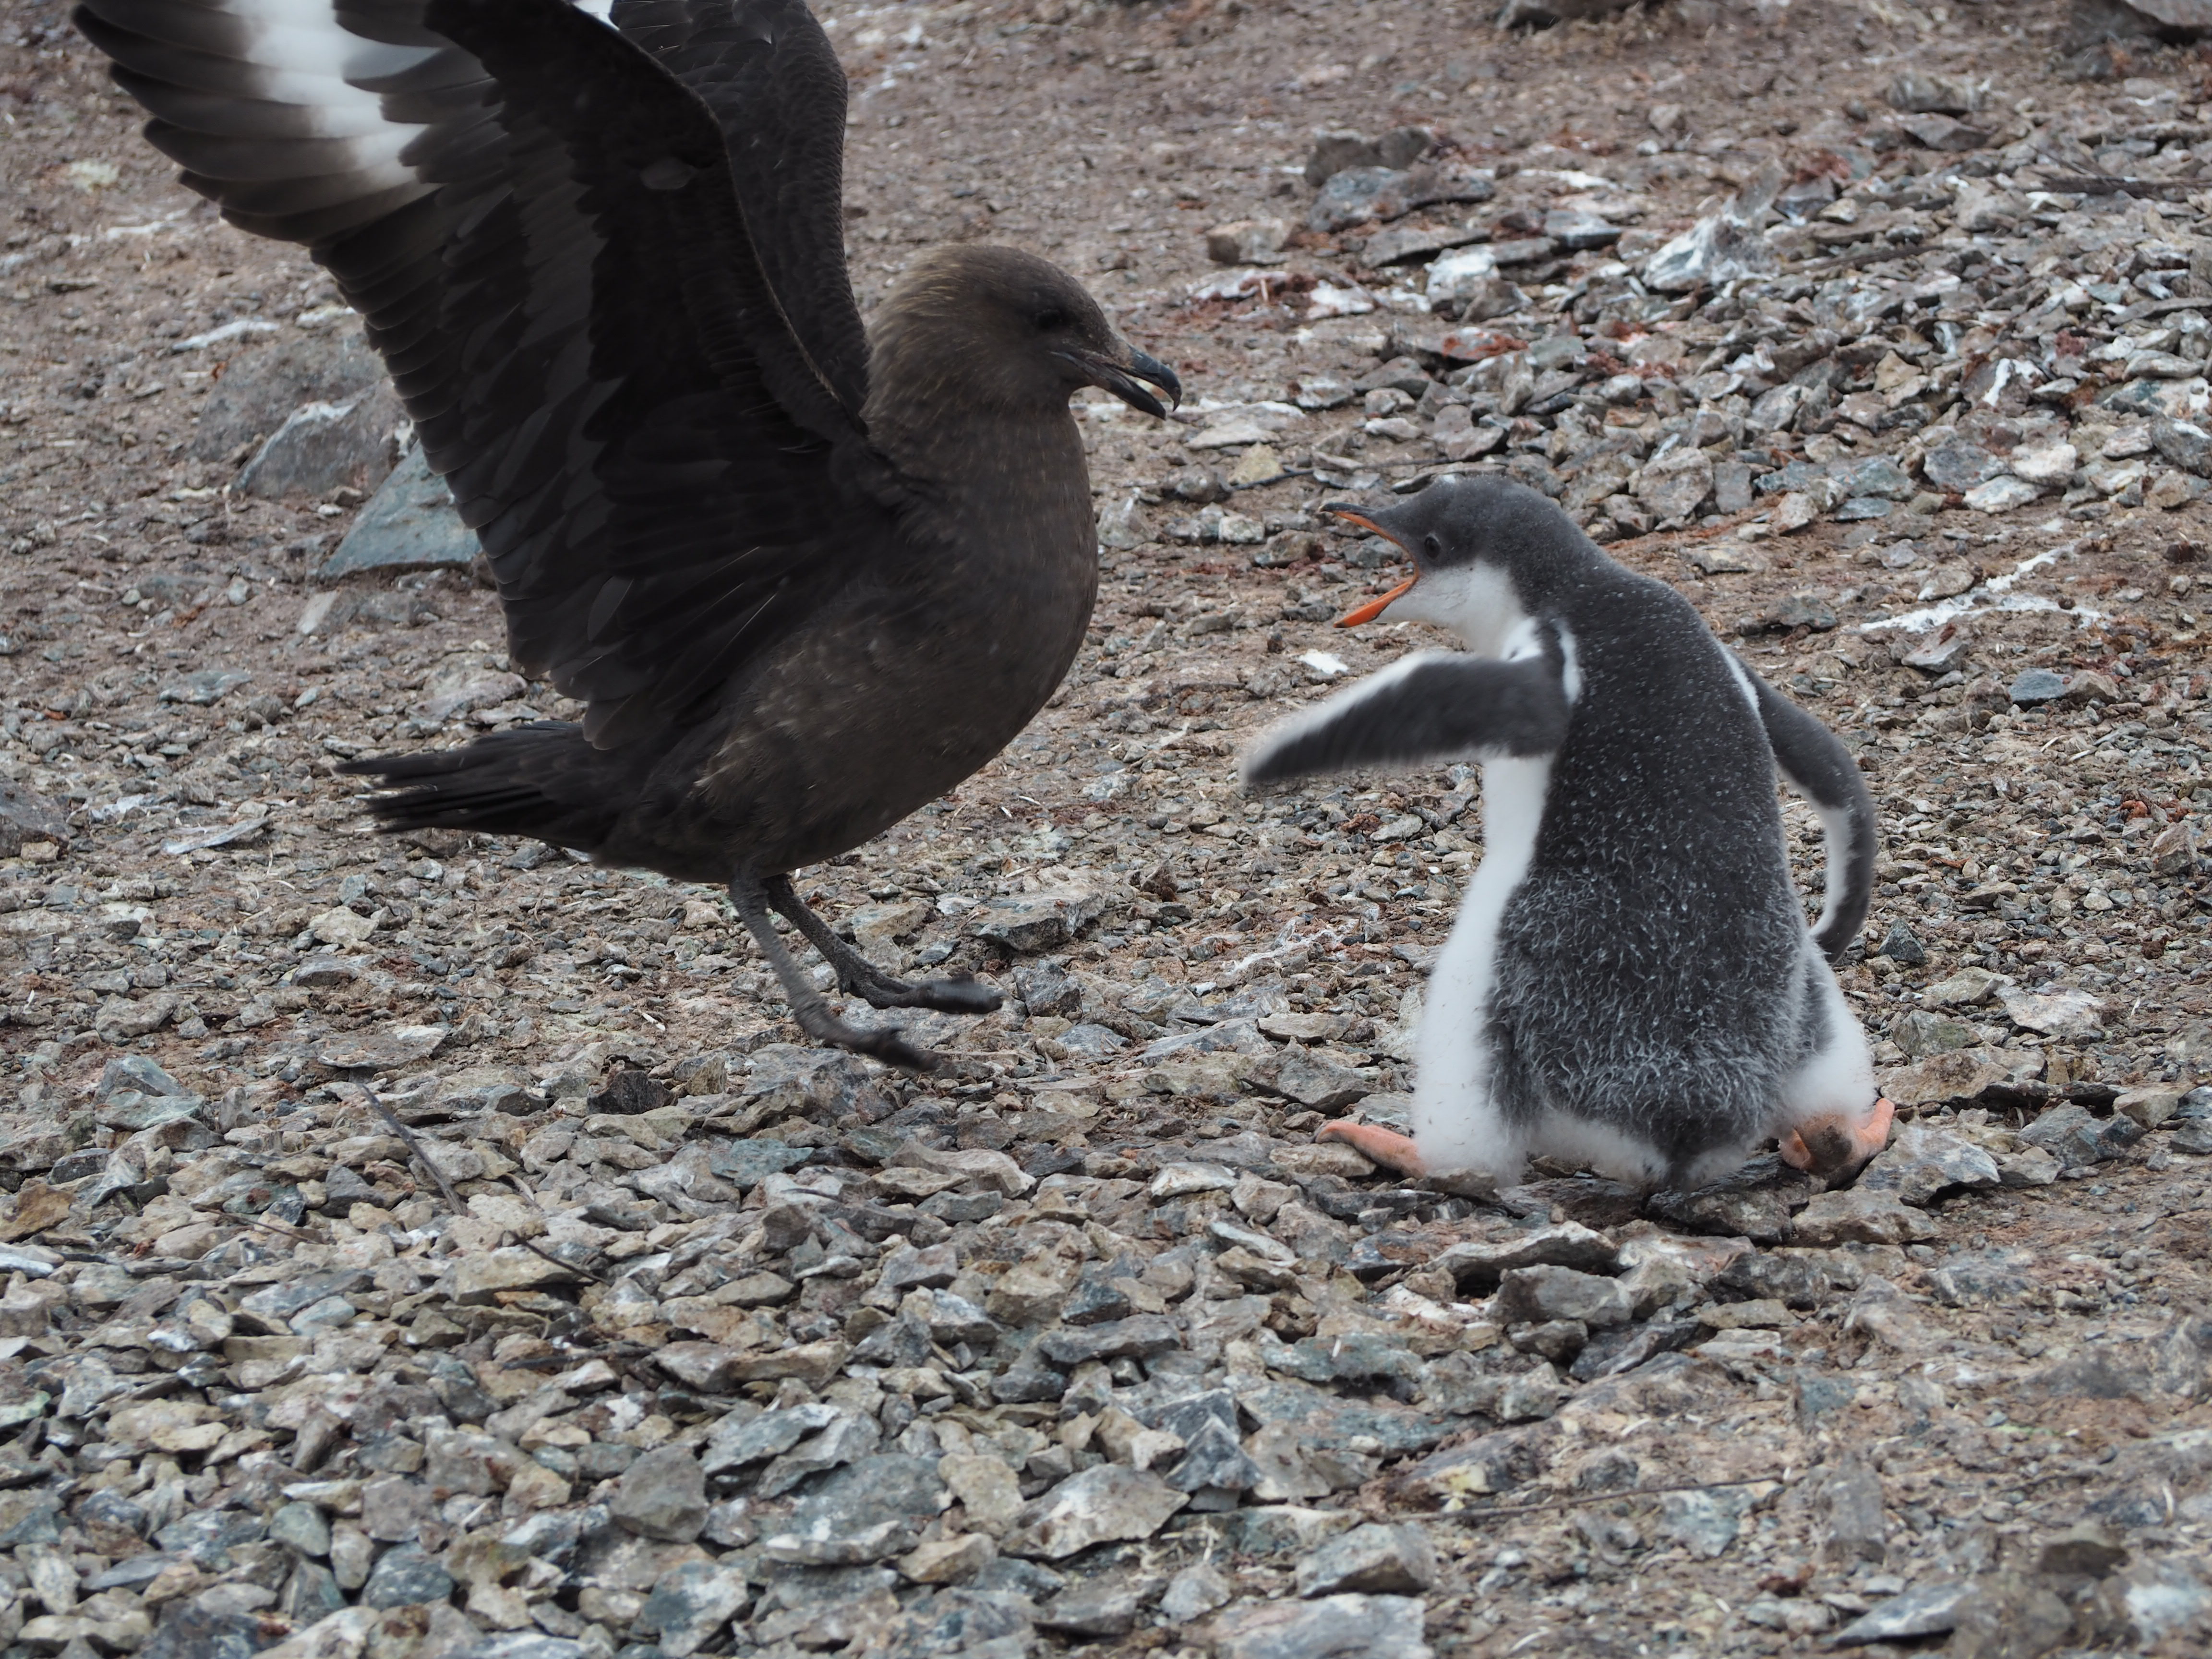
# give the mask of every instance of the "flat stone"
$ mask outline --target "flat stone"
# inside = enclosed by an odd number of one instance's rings
[[[746,1577],[741,1567],[696,1560],[679,1564],[657,1581],[635,1619],[638,1626],[658,1632],[656,1644],[666,1659],[687,1659],[746,1607],[749,1598]]]
[[[1965,492],[1963,501],[1967,507],[1978,512],[1994,514],[2011,511],[2039,500],[2044,491],[2038,486],[2017,477],[2002,476],[1989,480]]]
[[[2069,1102],[2051,1108],[2018,1133],[2021,1139],[2056,1157],[2062,1168],[2077,1169],[2118,1158],[2144,1137],[2143,1125],[2122,1115],[2100,1120],[2078,1103]]]
[[[966,926],[969,933],[1021,953],[1035,953],[1065,945],[1105,911],[1105,896],[1096,884],[1085,883],[993,897],[969,914]]]
[[[470,567],[480,553],[477,536],[460,521],[446,483],[430,471],[419,445],[413,445],[386,477],[317,575],[325,581],[368,570],[392,572]]]
[[[1609,1273],[1619,1264],[1619,1249],[1611,1237],[1580,1224],[1570,1221],[1525,1231],[1503,1240],[1462,1243],[1450,1246],[1437,1255],[1434,1265],[1450,1273],[1460,1289],[1486,1292],[1495,1290],[1505,1273],[1513,1269],[1544,1266],[1571,1268],[1586,1273]]]
[[[831,1473],[793,1508],[786,1530],[763,1538],[762,1550],[771,1559],[797,1565],[862,1565],[908,1553],[917,1544],[921,1526],[947,1506],[951,1498],[932,1461],[894,1454],[882,1454],[859,1460]]]
[[[446,1568],[413,1543],[400,1543],[380,1557],[360,1595],[362,1605],[377,1608],[388,1608],[443,1601],[452,1594],[455,1582]]]
[[[1249,1601],[1236,1603],[1215,1615],[1209,1628],[1215,1659],[1431,1659],[1433,1650],[1423,1638],[1424,1605],[1417,1599],[1399,1595],[1343,1594],[1309,1601]]]
[[[1261,1090],[1289,1100],[1309,1109],[1336,1114],[1376,1091],[1375,1082],[1346,1066],[1302,1049],[1291,1049],[1260,1060],[1247,1074],[1249,1080]]]
[[[1689,1231],[1731,1237],[1744,1237],[1758,1243],[1780,1243],[1789,1237],[1793,1204],[1810,1193],[1810,1181],[1772,1158],[1754,1161],[1733,1176],[1691,1193],[1665,1192],[1653,1194],[1646,1204],[1649,1214]]]
[[[1942,1192],[1960,1188],[1989,1188],[2002,1184],[1997,1165],[1990,1153],[1954,1133],[1917,1124],[1898,1130],[1888,1148],[1880,1154],[1856,1182],[1856,1191],[1888,1193],[1907,1205],[1924,1206]]]
[[[1945,1633],[1956,1628],[1958,1609],[1974,1591],[1971,1582],[1955,1582],[1917,1587],[1878,1605],[1832,1635],[1827,1641],[1833,1647],[1859,1645],[1879,1641],[1897,1641]]]
[[[357,327],[313,334],[301,332],[232,355],[210,388],[185,441],[187,456],[198,460],[224,459],[246,442],[258,445],[281,427],[289,414],[305,402],[345,403],[386,381],[385,368]]]
[[[577,1282],[582,1276],[580,1272],[523,1247],[515,1246],[464,1254],[455,1258],[442,1284],[452,1299],[465,1306],[491,1304],[499,1291],[532,1289]]]
[[[1922,471],[1929,483],[1936,489],[1955,494],[1964,494],[2002,474],[2003,463],[1987,450],[1969,442],[1955,440],[1929,453],[1923,460]]]
[[[368,492],[378,489],[392,471],[396,456],[395,434],[407,417],[389,383],[370,387],[342,402],[311,401],[295,407],[240,471],[234,487],[242,494],[275,500],[294,495],[325,495],[343,486]]]
[[[2065,692],[2067,683],[2063,676],[2050,669],[2036,668],[2025,671],[2013,679],[2008,691],[2009,701],[2016,706],[2034,707],[2057,701]]]
[[[272,1541],[283,1544],[307,1557],[326,1557],[331,1547],[331,1530],[321,1510],[312,1504],[293,1502],[282,1504],[270,1514],[268,1535]]]
[[[444,1025],[396,1024],[380,1030],[340,1033],[324,1039],[313,1051],[318,1062],[338,1070],[383,1072],[416,1063],[434,1054],[452,1032]]]
[[[619,1479],[610,1504],[612,1518],[627,1530],[647,1537],[673,1542],[689,1542],[698,1535],[707,1516],[703,1470],[690,1448],[672,1445],[655,1448],[639,1455]]]
[[[2008,988],[1998,994],[2007,1015],[2014,1024],[2043,1035],[2064,1038],[2081,1038],[2094,1036],[2100,1031],[2103,1006],[2101,1000],[2090,993],[2077,988],[2059,987],[2036,992]]]
[[[1060,1559],[1099,1543],[1148,1538],[1190,1499],[1157,1476],[1109,1463],[1081,1472],[1059,1484],[1024,1509],[1015,1528],[1001,1543],[1009,1554]]]
[[[1181,1334],[1178,1321],[1166,1316],[1142,1315],[1135,1316],[1046,1333],[1037,1342],[1038,1351],[1054,1364],[1067,1369],[1089,1361],[1126,1357],[1144,1358],[1172,1350],[1180,1345]]]
[[[1298,1594],[1307,1599],[1349,1592],[1413,1595],[1432,1589],[1438,1575],[1436,1552],[1425,1529],[1416,1522],[1396,1524],[1370,1523],[1358,1526],[1299,1559],[1294,1571]]]
[[[1820,1194],[1796,1214],[1793,1236],[1797,1243],[1810,1245],[1857,1243],[1901,1244],[1938,1237],[1940,1230],[1926,1216],[1906,1207],[1892,1194],[1856,1188]]]
[[[949,1583],[966,1581],[997,1558],[992,1539],[981,1533],[964,1533],[921,1544],[897,1561],[898,1571],[908,1579],[916,1583]]]
[[[2008,1082],[2013,1068],[1985,1048],[1933,1054],[1912,1065],[1881,1073],[1879,1081],[1884,1096],[1901,1106],[1972,1103],[1990,1089]]]
[[[1660,1529],[1698,1559],[1714,1559],[1726,1552],[1740,1534],[1741,1517],[1753,1503],[1751,1493],[1744,1488],[1723,1488],[1714,1491],[1665,1493],[1661,1499]]]
[[[1618,1280],[1549,1265],[1512,1269],[1504,1273],[1492,1304],[1492,1317],[1507,1326],[1563,1320],[1576,1321],[1592,1329],[1626,1324],[1632,1316],[1630,1293]]]
[[[1139,1576],[1103,1576],[1076,1583],[1037,1609],[1035,1620],[1037,1627],[1074,1636],[1103,1639],[1127,1635],[1162,1588],[1159,1578]]]

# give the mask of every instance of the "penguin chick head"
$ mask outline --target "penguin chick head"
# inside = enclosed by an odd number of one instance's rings
[[[1500,477],[1440,478],[1401,503],[1374,510],[1352,503],[1328,503],[1323,511],[1380,534],[1407,551],[1415,564],[1414,574],[1397,587],[1340,618],[1339,626],[1358,626],[1388,613],[1391,620],[1427,622],[1457,635],[1470,653],[1494,657],[1533,611],[1533,580],[1548,555],[1581,539],[1570,521],[1542,495]]]

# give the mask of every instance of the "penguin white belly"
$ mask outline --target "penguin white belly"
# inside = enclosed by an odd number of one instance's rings
[[[1493,1105],[1490,1094],[1489,1009],[1497,975],[1497,945],[1504,914],[1530,866],[1549,786],[1552,762],[1547,757],[1492,760],[1484,765],[1484,859],[1468,885],[1451,933],[1432,973],[1416,1049],[1417,1080],[1412,1118],[1415,1144],[1430,1170],[1483,1170],[1510,1179],[1525,1161],[1528,1149]]]
[[[1784,1091],[1776,1133],[1823,1118],[1838,1116],[1855,1121],[1864,1115],[1867,1102],[1877,1097],[1870,1046],[1864,1030],[1846,1000],[1834,973],[1808,933],[1806,946],[1812,995],[1824,1006],[1826,1039],[1789,1080]]]

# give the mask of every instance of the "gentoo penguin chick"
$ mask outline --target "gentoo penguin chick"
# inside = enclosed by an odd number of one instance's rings
[[[1830,969],[1865,918],[1876,842],[1872,801],[1852,758],[1825,726],[1766,685],[1718,642],[1683,596],[1607,558],[1542,495],[1499,478],[1442,480],[1389,510],[1327,509],[1400,544],[1415,561],[1411,580],[1342,619],[1349,626],[1382,616],[1431,623],[1459,635],[1466,652],[1418,652],[1266,734],[1243,761],[1248,788],[1317,772],[1479,758],[1483,763],[1485,853],[1433,974],[1418,1044],[1413,1137],[1343,1123],[1326,1130],[1403,1174],[1483,1170],[1510,1182],[1535,1154],[1574,1160],[1632,1185],[1695,1187],[1735,1170],[1768,1137],[1793,1164],[1835,1179],[1854,1172],[1886,1144],[1893,1109],[1876,1095],[1868,1042]],[[1776,768],[1820,809],[1827,851],[1826,909],[1809,929],[1791,879],[1775,784]]]

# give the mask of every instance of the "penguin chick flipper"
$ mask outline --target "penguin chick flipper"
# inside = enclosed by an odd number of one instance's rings
[[[1241,769],[1247,788],[1307,775],[1389,765],[1412,765],[1450,759],[1525,757],[1550,754],[1565,740],[1571,708],[1557,659],[1538,656],[1504,660],[1449,652],[1428,652],[1409,656],[1263,735],[1245,757]]]
[[[1821,818],[1826,850],[1826,876],[1822,914],[1813,929],[1815,944],[1832,963],[1838,962],[1864,921],[1870,905],[1878,845],[1873,798],[1856,760],[1826,726],[1747,670],[1741,671],[1753,687],[1762,722],[1779,769],[1792,786],[1810,800]]]
[[[1894,1105],[1886,1098],[1878,1098],[1865,1116],[1855,1121],[1844,1115],[1830,1115],[1810,1120],[1779,1138],[1778,1153],[1788,1164],[1832,1182],[1854,1175],[1887,1146],[1894,1116]]]
[[[1413,1141],[1410,1138],[1373,1124],[1339,1121],[1325,1125],[1316,1134],[1316,1140],[1341,1140],[1385,1170],[1409,1178],[1419,1178],[1426,1174],[1425,1165]]]

